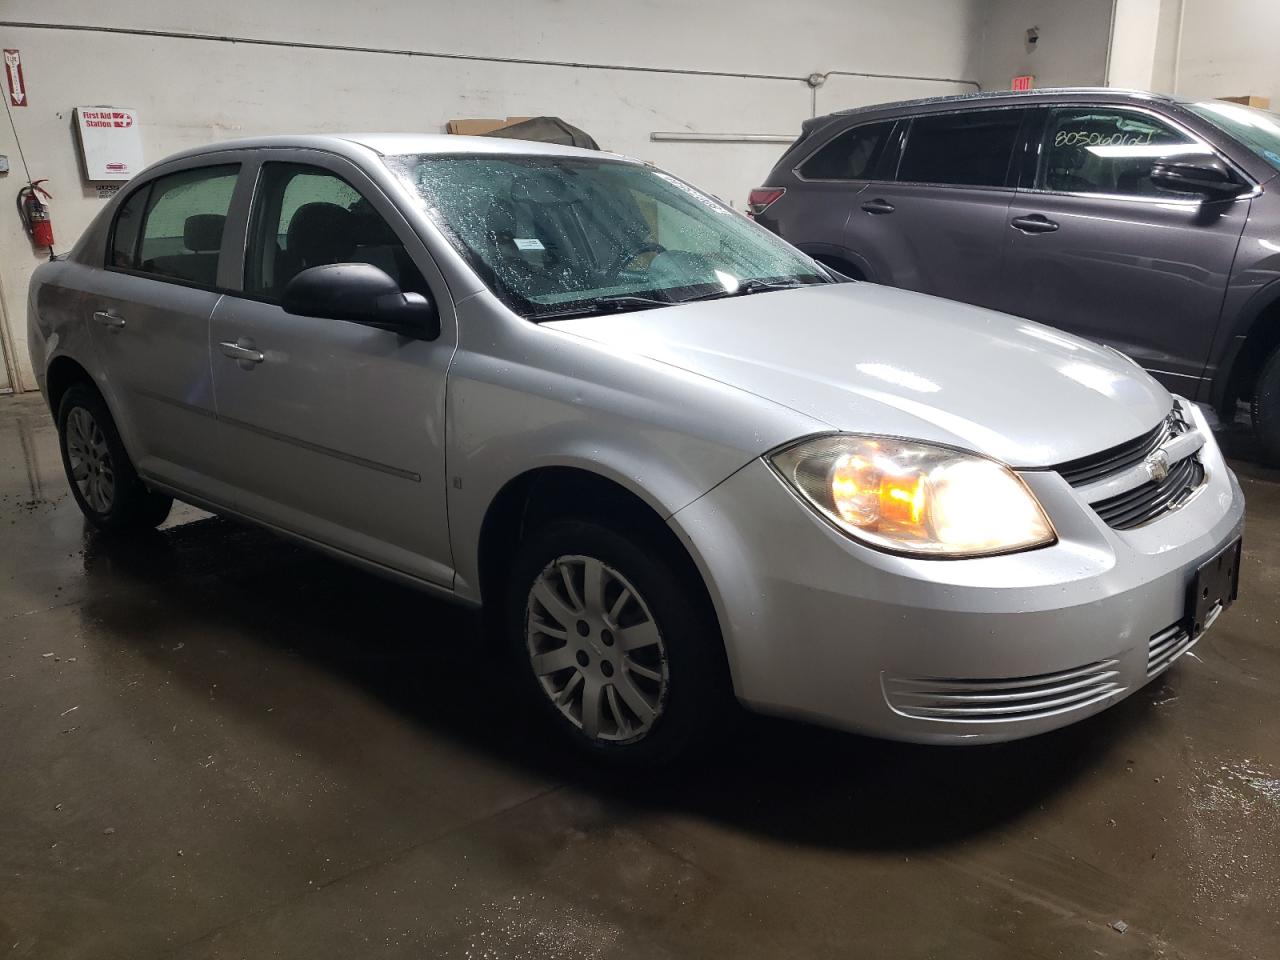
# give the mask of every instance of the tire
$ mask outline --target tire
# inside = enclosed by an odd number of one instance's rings
[[[1280,465],[1280,347],[1271,354],[1264,364],[1254,387],[1251,413],[1255,432],[1262,450],[1263,460],[1272,465]]]
[[[519,545],[504,607],[509,651],[532,706],[562,740],[599,761],[621,767],[665,766],[715,742],[737,715],[716,620],[692,562],[665,539],[642,528],[619,530],[592,520],[554,520],[534,530]],[[599,571],[600,591],[586,587],[589,570]]]
[[[69,387],[58,406],[57,421],[62,461],[73,497],[90,523],[104,532],[154,528],[166,519],[172,506],[172,498],[149,490],[138,477],[104,401],[95,388],[84,382]]]

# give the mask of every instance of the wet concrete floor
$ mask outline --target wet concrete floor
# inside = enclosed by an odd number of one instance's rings
[[[0,958],[218,958],[938,957],[942,958],[1279,957],[1280,945],[1280,474],[1238,462],[1249,505],[1241,600],[1171,672],[1110,711],[1059,733],[994,748],[944,749],[885,743],[768,719],[747,722],[733,748],[696,770],[637,783],[605,778],[546,748],[510,702],[508,680],[480,645],[474,616],[252,530],[182,507],[159,533],[120,543],[88,534],[63,480],[52,424],[38,397],[0,398]],[[1228,434],[1229,449],[1248,454],[1244,437]]]

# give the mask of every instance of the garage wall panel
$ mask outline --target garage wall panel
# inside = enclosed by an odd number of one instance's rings
[[[106,201],[80,178],[71,108],[83,104],[113,104],[138,109],[148,162],[183,148],[235,137],[274,133],[367,130],[442,132],[448,118],[556,113],[589,131],[606,148],[652,160],[743,208],[747,191],[761,181],[786,145],[776,143],[651,142],[652,131],[794,135],[812,111],[972,89],[952,82],[833,75],[815,92],[804,80],[810,73],[836,71],[952,78],[968,77],[974,63],[984,0],[923,0],[908,6],[886,0],[799,0],[783,10],[762,2],[530,0],[521,4],[483,0],[466,4],[379,0],[356,6],[334,0],[223,5],[176,0],[107,5],[79,0],[6,0],[0,7],[0,41],[22,50],[31,102],[13,113],[33,177],[49,177],[58,247],[65,251]],[[34,387],[25,345],[25,299],[30,272],[43,258],[29,246],[13,216],[0,213],[0,289],[23,387]],[[17,160],[17,147],[7,122],[0,124],[0,151]],[[16,168],[0,187],[15,192],[23,174]]]

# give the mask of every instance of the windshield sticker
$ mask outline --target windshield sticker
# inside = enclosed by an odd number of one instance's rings
[[[544,245],[539,239],[533,238],[513,238],[515,244],[518,249],[523,251],[534,250],[545,250]]]
[[[1055,135],[1054,147],[1071,146],[1111,146],[1148,145],[1153,142],[1154,130],[1144,134],[1136,133],[1122,133],[1106,134],[1087,130],[1062,130]]]

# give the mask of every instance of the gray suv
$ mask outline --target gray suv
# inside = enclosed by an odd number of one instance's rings
[[[751,212],[763,225],[843,274],[1006,311],[1082,335],[1122,350],[1174,391],[1232,415],[1238,401],[1248,401],[1265,454],[1280,461],[1280,123],[1280,115],[1221,101],[1196,102],[1152,94],[1101,89],[1060,89],[1021,93],[1004,92],[886,104],[813,118],[751,198]]]

